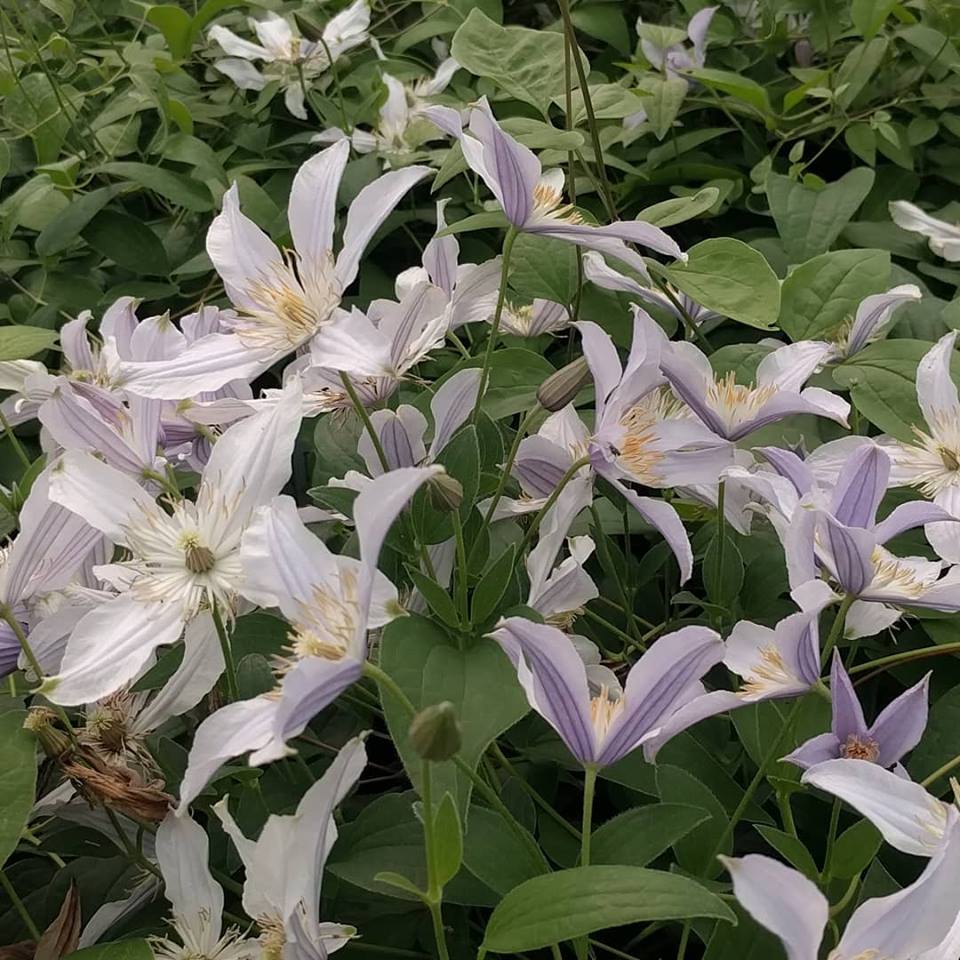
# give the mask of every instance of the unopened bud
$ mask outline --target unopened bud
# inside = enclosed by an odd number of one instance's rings
[[[316,42],[321,40],[323,36],[323,30],[316,23],[309,19],[298,11],[294,11],[293,16],[301,34],[305,39]]]
[[[451,512],[459,509],[463,501],[463,488],[459,481],[447,473],[439,473],[428,481],[427,490],[429,501],[434,508],[442,512]]]
[[[52,759],[60,759],[71,750],[72,745],[68,735],[54,725],[56,714],[47,707],[36,707],[29,711],[24,721],[24,728],[34,732],[42,748],[47,756]]]
[[[409,732],[411,743],[416,752],[421,758],[432,761],[443,761],[451,758],[459,751],[462,742],[461,729],[453,704],[449,701],[445,701],[426,708],[417,713],[411,724]]]
[[[814,51],[812,45],[809,40],[805,38],[801,38],[794,44],[794,54],[797,65],[802,68],[808,67],[812,64],[814,56]]]
[[[589,369],[586,359],[582,356],[552,374],[542,383],[537,392],[537,400],[543,408],[551,412],[559,411],[572,402],[579,392],[587,383],[589,376]]]

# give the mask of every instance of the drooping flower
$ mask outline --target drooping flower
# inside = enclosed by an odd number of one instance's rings
[[[563,202],[564,172],[558,168],[543,172],[539,159],[533,152],[501,129],[484,97],[471,107],[467,129],[459,130],[459,120],[447,131],[458,135],[466,162],[483,180],[499,202],[508,221],[518,230],[565,241],[610,255],[645,273],[646,267],[641,256],[627,247],[625,241],[642,245],[676,259],[687,259],[679,247],[663,230],[642,221],[620,221],[600,226],[587,224],[572,206]]]
[[[586,766],[606,766],[614,763],[658,734],[662,725],[681,707],[702,692],[701,677],[723,658],[723,644],[718,634],[705,627],[689,626],[661,637],[631,669],[622,688],[613,672],[603,667],[586,667],[570,637],[554,627],[513,616],[502,621],[491,634],[512,661],[531,707],[551,725],[577,760]]]
[[[834,650],[831,674],[832,719],[830,732],[809,739],[783,759],[805,769],[828,760],[840,758],[866,760],[887,768],[898,765],[903,756],[915,747],[919,742],[927,723],[929,674],[894,700],[880,712],[872,725],[867,725],[858,699],[838,651]]]
[[[641,35],[640,44],[644,55],[654,68],[661,70],[668,76],[675,77],[682,71],[704,66],[706,55],[706,34],[714,15],[720,7],[714,6],[701,9],[690,18],[685,31],[667,27],[657,28],[671,40],[676,33],[676,39],[664,47],[648,36],[644,36],[643,21],[638,17],[636,24],[637,32]],[[690,47],[686,46],[684,40],[690,40]]]
[[[129,551],[129,559],[98,568],[98,574],[121,592],[89,612],[77,625],[70,637],[59,674],[46,680],[43,690],[53,701],[68,705],[93,702],[120,689],[140,673],[155,648],[177,642],[186,624],[203,609],[216,604],[223,614],[233,615],[242,573],[239,554],[241,537],[255,509],[276,495],[290,476],[292,451],[300,423],[300,385],[294,383],[279,404],[228,429],[218,441],[202,476],[196,501],[175,500],[166,511],[130,478],[87,453],[67,452],[51,470],[51,498]]]
[[[310,41],[297,36],[286,19],[271,13],[263,20],[248,19],[260,43],[255,43],[241,38],[225,27],[216,25],[209,30],[209,38],[218,44],[229,57],[214,62],[214,67],[234,81],[239,89],[261,91],[271,80],[278,81],[284,89],[285,104],[290,113],[302,120],[308,119],[304,104],[304,83],[309,83],[326,70],[346,52],[369,39],[370,10],[366,0],[356,0],[352,5],[332,18],[323,29],[321,39]],[[257,60],[264,64],[264,73],[253,65]]]
[[[960,227],[930,215],[914,204],[904,201],[892,201],[889,206],[891,217],[895,224],[905,230],[916,233],[928,238],[930,251],[950,262],[960,261]]]
[[[164,883],[164,893],[172,908],[171,925],[177,938],[163,937],[154,938],[152,944],[154,955],[159,960],[253,960],[260,955],[260,945],[255,941],[245,939],[237,928],[222,929],[224,900],[222,886],[212,877],[208,863],[209,844],[206,832],[189,817],[179,818],[169,813],[156,832],[156,855]]]
[[[342,748],[325,772],[302,797],[293,815],[281,816],[271,814],[255,842],[247,838],[229,812],[229,798],[225,797],[213,808],[240,856],[246,871],[242,900],[244,911],[258,922],[261,932],[259,943],[262,958],[322,958],[347,944],[356,934],[355,928],[319,920],[321,884],[325,863],[337,838],[334,812],[359,779],[367,760],[362,736],[351,740]]]
[[[757,368],[755,383],[746,385],[737,382],[732,372],[722,377],[716,376],[707,357],[692,343],[667,341],[665,337],[659,367],[676,394],[715,434],[733,441],[741,440],[757,429],[795,414],[810,414],[829,418],[846,426],[850,407],[845,400],[821,388],[802,386],[831,353],[831,345],[824,342],[803,341],[778,348],[763,358]]]
[[[542,298],[535,298],[530,304],[522,305],[506,302],[500,319],[500,329],[503,333],[523,337],[535,337],[547,333],[559,332],[569,327],[570,317],[568,309],[562,304]]]
[[[827,760],[812,766],[804,772],[800,782],[812,785],[848,803],[877,827],[887,842],[902,852],[923,857],[931,857],[937,853],[951,836],[957,816],[956,808],[934,797],[922,785],[867,759],[843,758]]]
[[[954,814],[949,838],[915,882],[890,896],[866,900],[853,911],[836,948],[827,955],[829,960],[948,960],[955,952],[960,902],[960,835]],[[734,894],[746,911],[762,926],[776,935],[782,942],[789,960],[817,960],[829,915],[829,902],[810,879],[774,860],[759,854],[738,858],[721,858],[733,880]]]
[[[367,630],[384,625],[402,613],[394,586],[377,570],[379,551],[390,526],[419,486],[442,471],[440,466],[400,468],[376,478],[354,501],[353,516],[360,547],[360,561],[334,554],[301,523],[291,498],[279,497],[260,510],[244,537],[242,548],[243,594],[263,607],[278,607],[291,625],[287,655],[278,662],[278,687],[270,693],[227,705],[209,716],[197,729],[180,789],[179,812],[183,812],[224,761],[251,751],[250,764],[262,764],[290,754],[286,742],[301,733],[312,718],[361,676],[367,654]]]
[[[917,398],[924,417],[926,430],[914,425],[916,439],[912,442],[890,441],[885,447],[892,460],[890,482],[892,486],[908,485],[916,488],[951,516],[960,517],[960,398],[950,371],[957,335],[955,330],[940,339],[925,355],[918,366],[916,381]],[[960,530],[955,522],[931,522],[924,527],[927,537],[939,556],[951,564],[960,563]]]
[[[349,153],[349,145],[345,141],[326,148],[301,166],[293,181],[287,213],[295,251],[284,254],[240,209],[236,183],[224,194],[223,211],[213,220],[207,235],[207,250],[237,311],[230,333],[213,333],[190,344],[173,359],[151,363],[116,362],[116,374],[130,392],[151,397],[181,399],[216,390],[237,379],[250,380],[339,321],[350,324],[350,315],[338,309],[342,294],[357,276],[360,258],[370,239],[405,193],[432,170],[425,166],[412,166],[384,174],[361,190],[348,210],[341,251],[334,258],[333,239],[337,191]]]
[[[870,344],[882,338],[890,327],[893,315],[898,308],[907,303],[920,301],[923,297],[920,289],[914,284],[902,284],[891,288],[884,293],[876,294],[864,298],[859,304],[852,320],[843,326],[837,335],[833,337],[834,349],[831,359],[837,361],[848,359]]]

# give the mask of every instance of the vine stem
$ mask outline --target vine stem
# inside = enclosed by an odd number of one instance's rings
[[[537,402],[527,413],[516,431],[510,450],[501,470],[497,485],[484,518],[484,528],[489,525],[505,489],[521,443],[534,417],[543,409]]]
[[[225,668],[226,690],[229,702],[234,702],[239,699],[239,691],[235,660],[233,654],[231,640],[227,633],[218,605],[214,603],[211,609],[212,615],[224,661]]]
[[[582,814],[581,842],[580,866],[586,866],[590,865],[593,808],[596,783],[598,771],[596,767],[588,764],[585,769],[583,805]]]
[[[512,248],[519,231],[511,225],[507,230],[504,240],[501,255],[501,274],[497,300],[485,350],[477,396],[472,416],[472,422],[476,423],[479,416],[482,401],[489,378],[493,352],[498,335],[505,302]]]
[[[537,531],[545,515],[554,505],[565,487],[578,471],[589,464],[589,457],[585,456],[573,462],[561,478],[552,492],[533,519],[518,549],[518,556],[523,553]]]
[[[380,462],[384,472],[389,472],[390,468],[384,449],[374,428],[368,412],[360,399],[348,374],[340,370],[340,378],[351,402],[369,437]]]
[[[432,775],[430,761],[424,759],[421,763],[421,793],[428,879],[426,899],[431,918],[439,960],[450,960],[442,918],[442,890],[437,879],[436,843],[433,814],[432,791]]]
[[[32,939],[37,943],[41,938],[41,933],[29,913],[24,903],[17,893],[12,883],[9,879],[4,871],[0,868],[0,883],[16,910],[28,931]]]

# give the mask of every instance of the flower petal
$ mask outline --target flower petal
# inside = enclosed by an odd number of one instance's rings
[[[849,527],[868,528],[874,525],[877,509],[887,489],[890,469],[890,459],[878,445],[866,445],[852,455],[840,473],[833,493],[831,512],[838,523]]]
[[[913,204],[906,201],[896,201],[889,204],[890,215],[896,225],[905,230],[921,234],[929,239],[929,246],[933,252],[949,261],[960,260],[960,227],[932,216]]]
[[[952,378],[950,367],[958,332],[953,330],[940,339],[924,356],[918,365],[916,381],[918,401],[933,437],[940,437],[943,431],[960,418],[960,401],[957,388]]]
[[[889,767],[898,762],[919,743],[927,724],[930,673],[927,673],[921,680],[892,701],[877,717],[869,732],[879,747],[878,763],[884,767]]]
[[[343,140],[321,151],[300,166],[292,183],[288,207],[289,227],[296,251],[309,268],[312,264],[322,264],[332,256],[333,237],[338,189],[349,154],[349,141]]]
[[[870,341],[879,337],[890,321],[893,314],[903,303],[916,302],[922,299],[920,288],[914,284],[902,284],[892,288],[886,292],[866,297],[858,307],[844,353],[845,357],[850,357],[865,347]]]
[[[430,406],[434,424],[434,432],[430,450],[431,457],[435,458],[444,448],[475,407],[480,378],[480,370],[476,368],[469,368],[460,371],[447,379],[438,389],[431,400]]]

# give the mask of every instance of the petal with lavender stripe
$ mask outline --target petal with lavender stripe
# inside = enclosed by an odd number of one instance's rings
[[[868,732],[879,748],[877,763],[884,767],[889,767],[898,762],[920,742],[927,724],[930,673],[927,673],[921,680],[891,702],[877,717]]]
[[[839,474],[833,494],[831,512],[838,522],[851,527],[868,528],[874,525],[877,509],[887,489],[890,471],[890,458],[878,445],[866,445],[851,456]]]

